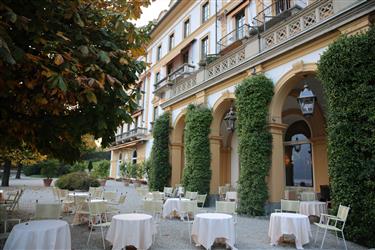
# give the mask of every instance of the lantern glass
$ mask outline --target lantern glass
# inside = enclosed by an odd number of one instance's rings
[[[304,90],[302,91],[297,99],[302,113],[305,117],[308,117],[313,115],[316,97],[313,92],[309,89],[308,85],[304,85]]]

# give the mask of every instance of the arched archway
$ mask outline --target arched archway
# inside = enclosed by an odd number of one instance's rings
[[[225,115],[234,104],[234,100],[235,98],[234,93],[224,92],[220,98],[215,103],[212,110],[213,112],[213,120],[211,125],[210,146],[212,158],[211,163],[212,174],[211,185],[211,193],[217,193],[218,189],[218,186],[229,183],[236,187],[239,174],[239,163],[237,149],[238,144],[237,140],[236,132],[228,132],[223,120]]]
[[[327,144],[326,140],[324,111],[326,105],[321,84],[316,77],[317,64],[305,64],[301,61],[293,66],[292,70],[286,73],[277,83],[275,87],[275,93],[270,105],[270,130],[272,134],[273,140],[272,165],[268,179],[268,183],[270,192],[270,202],[278,203],[284,196],[284,190],[291,189],[299,190],[307,188],[313,189],[317,192],[321,191],[319,186],[328,184],[328,175]],[[291,142],[285,137],[287,129],[292,127],[295,123],[305,124],[310,132],[308,142],[311,146],[311,161],[313,173],[311,176],[312,187],[301,187],[301,183],[305,186],[306,182],[302,180],[296,181],[291,181],[290,173],[287,168],[289,161],[288,155],[290,152],[286,148]],[[303,88],[304,83],[308,83],[310,88],[318,97],[313,117],[308,118],[303,117],[296,99]],[[297,135],[299,130],[292,129]],[[306,162],[308,158],[306,155]]]
[[[172,187],[173,186],[180,183],[183,175],[184,161],[184,136],[185,120],[185,116],[186,110],[182,110],[176,118],[176,119],[172,126],[171,138],[170,149],[170,160],[172,168],[171,183]]]

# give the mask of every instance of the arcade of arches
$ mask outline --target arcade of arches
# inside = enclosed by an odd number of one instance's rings
[[[284,191],[288,189],[312,189],[316,192],[320,192],[320,185],[328,185],[328,172],[327,145],[325,130],[325,102],[321,85],[315,76],[316,64],[303,64],[297,69],[293,68],[290,72],[286,73],[275,86],[275,93],[270,106],[270,118],[269,127],[273,138],[272,153],[272,164],[267,181],[269,188],[269,201],[276,204],[284,195]],[[210,141],[212,158],[211,164],[212,176],[210,189],[212,195],[218,192],[218,186],[229,183],[236,188],[239,177],[240,169],[238,149],[238,139],[236,131],[228,132],[223,121],[225,115],[234,103],[234,93],[225,92],[216,102],[212,109],[214,119],[211,125]],[[184,119],[184,112],[182,112],[172,125],[170,158],[172,167],[171,185],[180,183],[183,173],[184,161],[183,133],[185,124]],[[317,98],[314,114],[310,119],[303,117],[296,100],[305,82],[309,84],[310,89],[316,94]]]

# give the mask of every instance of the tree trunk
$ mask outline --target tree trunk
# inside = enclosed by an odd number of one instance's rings
[[[9,186],[9,182],[11,166],[11,162],[8,160],[7,159],[4,163],[3,167],[3,171],[2,182],[1,186]]]
[[[18,179],[22,179],[21,178],[22,164],[19,163],[17,166],[17,170],[16,177],[14,178]]]

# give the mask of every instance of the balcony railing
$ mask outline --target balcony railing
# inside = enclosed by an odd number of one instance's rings
[[[166,107],[197,92],[209,87],[236,73],[232,69],[237,68],[240,70],[250,70],[249,65],[255,65],[258,56],[264,56],[266,52],[279,46],[293,39],[298,36],[307,32],[327,21],[347,8],[352,4],[360,2],[360,0],[348,0],[344,2],[341,0],[326,0],[314,2],[302,10],[292,15],[283,22],[279,23],[266,31],[260,30],[259,36],[252,36],[244,43],[238,47],[234,48],[218,58],[214,61],[208,64],[186,77],[176,82],[166,90],[166,101],[162,103],[162,107]],[[309,36],[303,39],[310,39]]]
[[[232,31],[219,40],[217,44],[218,46],[218,50],[221,51],[237,41],[239,41],[245,38],[247,38],[251,35],[253,35],[257,32],[255,28],[247,24],[244,24],[244,25]]]
[[[138,127],[118,135],[116,135],[115,140],[117,144],[124,143],[132,140],[133,139],[139,139],[145,136],[147,132],[147,129],[145,128]]]
[[[253,18],[255,25],[259,27],[263,31],[268,29],[282,20],[292,15],[293,15],[293,10],[300,10],[307,5],[306,1],[302,0],[278,0],[267,6]]]

